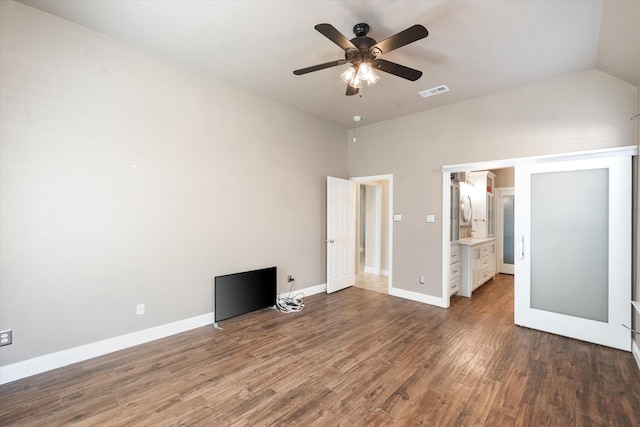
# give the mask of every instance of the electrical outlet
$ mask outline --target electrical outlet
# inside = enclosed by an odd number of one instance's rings
[[[287,282],[292,282],[294,280],[292,276],[293,275],[288,275],[287,278]]]
[[[138,315],[143,315],[145,312],[145,304],[143,303],[139,303],[141,304],[137,304],[136,313]]]
[[[420,284],[424,284],[425,282],[425,277],[423,276],[419,276],[419,282]]]
[[[0,331],[0,346],[3,346],[12,344],[12,331],[11,329],[3,331]]]

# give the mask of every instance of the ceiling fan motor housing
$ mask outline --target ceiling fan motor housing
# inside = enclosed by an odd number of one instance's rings
[[[345,50],[345,59],[357,66],[360,62],[372,62],[375,58],[381,54],[380,49],[370,49],[377,43],[376,40],[366,36],[370,28],[368,24],[364,23],[360,23],[353,26],[353,31],[356,36],[349,41],[358,49],[349,49]]]

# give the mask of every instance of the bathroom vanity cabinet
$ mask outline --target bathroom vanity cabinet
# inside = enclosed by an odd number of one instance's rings
[[[495,238],[467,238],[459,240],[460,253],[461,257],[461,271],[459,295],[467,297],[471,297],[473,291],[489,280],[494,278],[496,274],[496,242]]]

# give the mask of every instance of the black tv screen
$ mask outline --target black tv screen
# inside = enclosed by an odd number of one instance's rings
[[[276,266],[263,269],[214,277],[214,321],[216,322],[264,308],[275,306],[276,302],[277,272]]]

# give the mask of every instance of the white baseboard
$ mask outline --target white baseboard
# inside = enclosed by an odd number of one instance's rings
[[[389,292],[390,295],[411,300],[436,306],[446,308],[444,300],[440,298],[411,291],[390,287]],[[312,295],[326,292],[326,283],[320,285],[292,291],[292,296],[298,293],[302,293],[306,296],[310,296]],[[279,295],[282,296],[287,296],[289,292],[284,292]]]
[[[382,269],[381,272],[381,274],[387,277],[391,276],[390,275],[390,270],[386,269]]]
[[[0,367],[0,384],[4,384],[55,369],[124,349],[200,327],[214,324],[214,312],[206,314],[127,334],[42,356]]]
[[[317,294],[326,292],[327,287],[326,283],[318,285],[301,289],[294,289],[291,293],[292,297],[300,293],[304,294],[304,296],[309,296]],[[281,292],[280,295],[282,298],[288,296],[289,292]]]
[[[444,308],[447,308],[444,299],[424,294],[406,290],[390,287],[389,292],[390,295],[411,300],[414,301],[428,304]]]
[[[380,275],[381,274],[381,270],[379,268],[366,266],[364,268],[364,272],[376,275]]]
[[[89,344],[61,351],[0,367],[0,385],[15,381],[55,369],[59,368],[148,342],[191,330],[200,327],[214,324],[214,312],[198,316],[115,337]],[[415,301],[443,307],[442,299],[423,294],[391,287],[390,295]],[[301,289],[294,289],[293,295],[300,293],[309,296],[326,292],[326,283]],[[634,342],[634,355],[640,366],[640,352]],[[286,296],[289,292],[284,292],[280,294]]]
[[[633,341],[632,342],[632,352],[639,369],[640,369],[640,349],[638,345],[635,340]]]

